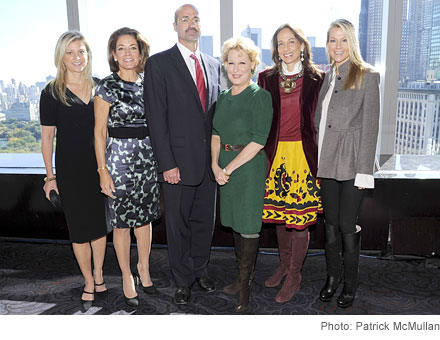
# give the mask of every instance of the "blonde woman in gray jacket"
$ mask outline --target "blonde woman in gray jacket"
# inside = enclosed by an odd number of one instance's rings
[[[325,217],[325,247],[327,270],[327,280],[320,293],[320,299],[325,302],[330,301],[342,280],[344,284],[342,291],[337,300],[338,307],[347,308],[353,304],[357,283],[360,248],[360,228],[356,225],[364,189],[374,187],[373,171],[378,130],[380,105],[379,84],[379,74],[363,61],[353,25],[348,20],[340,19],[331,23],[327,36],[326,48],[331,66],[320,91],[315,118],[315,126],[318,132],[318,168],[317,177],[321,178],[321,193]]]

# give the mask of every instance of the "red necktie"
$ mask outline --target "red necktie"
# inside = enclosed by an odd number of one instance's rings
[[[190,56],[195,62],[196,76],[197,88],[202,106],[203,110],[204,111],[205,111],[206,101],[206,88],[204,78],[203,71],[198,59],[195,54],[191,54]]]

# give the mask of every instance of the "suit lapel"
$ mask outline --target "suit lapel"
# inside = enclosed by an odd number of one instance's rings
[[[175,66],[178,74],[180,75],[183,80],[182,82],[183,86],[188,87],[195,98],[199,104],[200,111],[203,112],[198,91],[197,92],[197,87],[189,71],[185,61],[182,56],[176,44],[171,51],[171,55],[174,61]]]

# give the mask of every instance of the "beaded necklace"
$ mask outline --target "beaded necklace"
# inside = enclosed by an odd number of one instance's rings
[[[282,80],[280,83],[281,88],[283,88],[285,93],[291,93],[292,90],[296,88],[296,80],[297,80],[302,77],[304,73],[303,69],[297,74],[295,75],[291,78],[287,78],[284,74],[281,68],[280,71],[280,75],[282,79]]]

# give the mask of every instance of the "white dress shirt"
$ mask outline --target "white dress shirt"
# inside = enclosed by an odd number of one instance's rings
[[[201,58],[199,49],[198,49],[194,52],[193,52],[179,42],[177,42],[177,46],[184,60],[193,79],[195,84],[197,85],[196,77],[195,60],[190,57],[193,54],[195,54],[200,64],[203,71],[204,79],[206,88],[207,88],[207,84],[206,77],[203,65]]]

